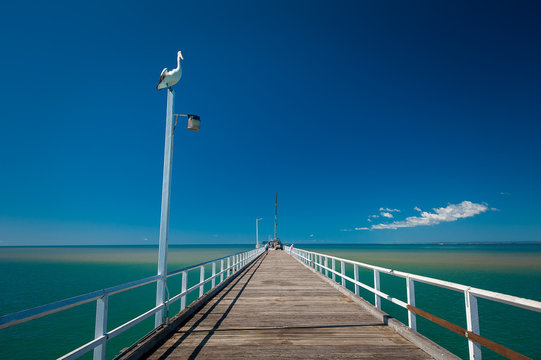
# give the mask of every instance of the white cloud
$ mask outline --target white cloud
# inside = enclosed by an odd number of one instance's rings
[[[388,218],[393,218],[393,215],[389,212],[381,212],[381,216]]]
[[[353,230],[351,229],[340,229],[340,231],[345,232],[349,232]]]
[[[419,207],[415,206],[414,209],[415,210],[419,212],[423,212],[422,211]]]
[[[370,230],[370,228],[366,227],[357,227],[353,229],[357,231],[362,230]]]
[[[310,234],[309,237],[312,238],[314,237],[314,234]]]
[[[435,225],[444,222],[452,222],[462,218],[472,217],[488,210],[487,205],[474,203],[470,201],[464,201],[458,204],[451,204],[446,207],[437,208],[433,209],[434,212],[421,211],[419,216],[408,217],[402,221],[396,221],[386,224],[385,223],[372,225],[370,229],[390,229],[407,228],[419,226],[426,226]]]
[[[372,222],[372,221],[369,217],[367,220],[368,222]]]
[[[369,217],[373,218],[377,218],[380,216],[376,214],[377,215],[369,215]]]
[[[398,209],[393,209],[380,207],[379,211],[386,212],[400,212],[400,210]]]

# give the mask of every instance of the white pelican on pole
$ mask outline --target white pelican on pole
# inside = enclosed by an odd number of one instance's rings
[[[177,60],[177,67],[174,69],[169,71],[167,68],[164,68],[161,73],[158,85],[157,85],[156,89],[159,90],[170,87],[174,85],[181,79],[182,73],[181,60],[184,60],[181,51],[178,51]]]

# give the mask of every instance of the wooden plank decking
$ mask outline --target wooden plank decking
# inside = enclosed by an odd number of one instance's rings
[[[229,284],[148,357],[152,359],[213,359],[217,358],[238,359],[273,358],[304,359],[309,358],[332,359],[432,359],[427,354],[375,318],[360,306],[331,286],[311,271],[282,251],[270,251],[255,262]]]

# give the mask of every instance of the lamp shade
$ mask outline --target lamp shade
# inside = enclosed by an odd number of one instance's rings
[[[199,131],[200,129],[200,117],[196,115],[188,115],[188,129],[194,131]]]

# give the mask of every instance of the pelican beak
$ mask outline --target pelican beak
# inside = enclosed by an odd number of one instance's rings
[[[181,52],[179,52],[179,55],[182,60],[184,60],[183,56]]]

